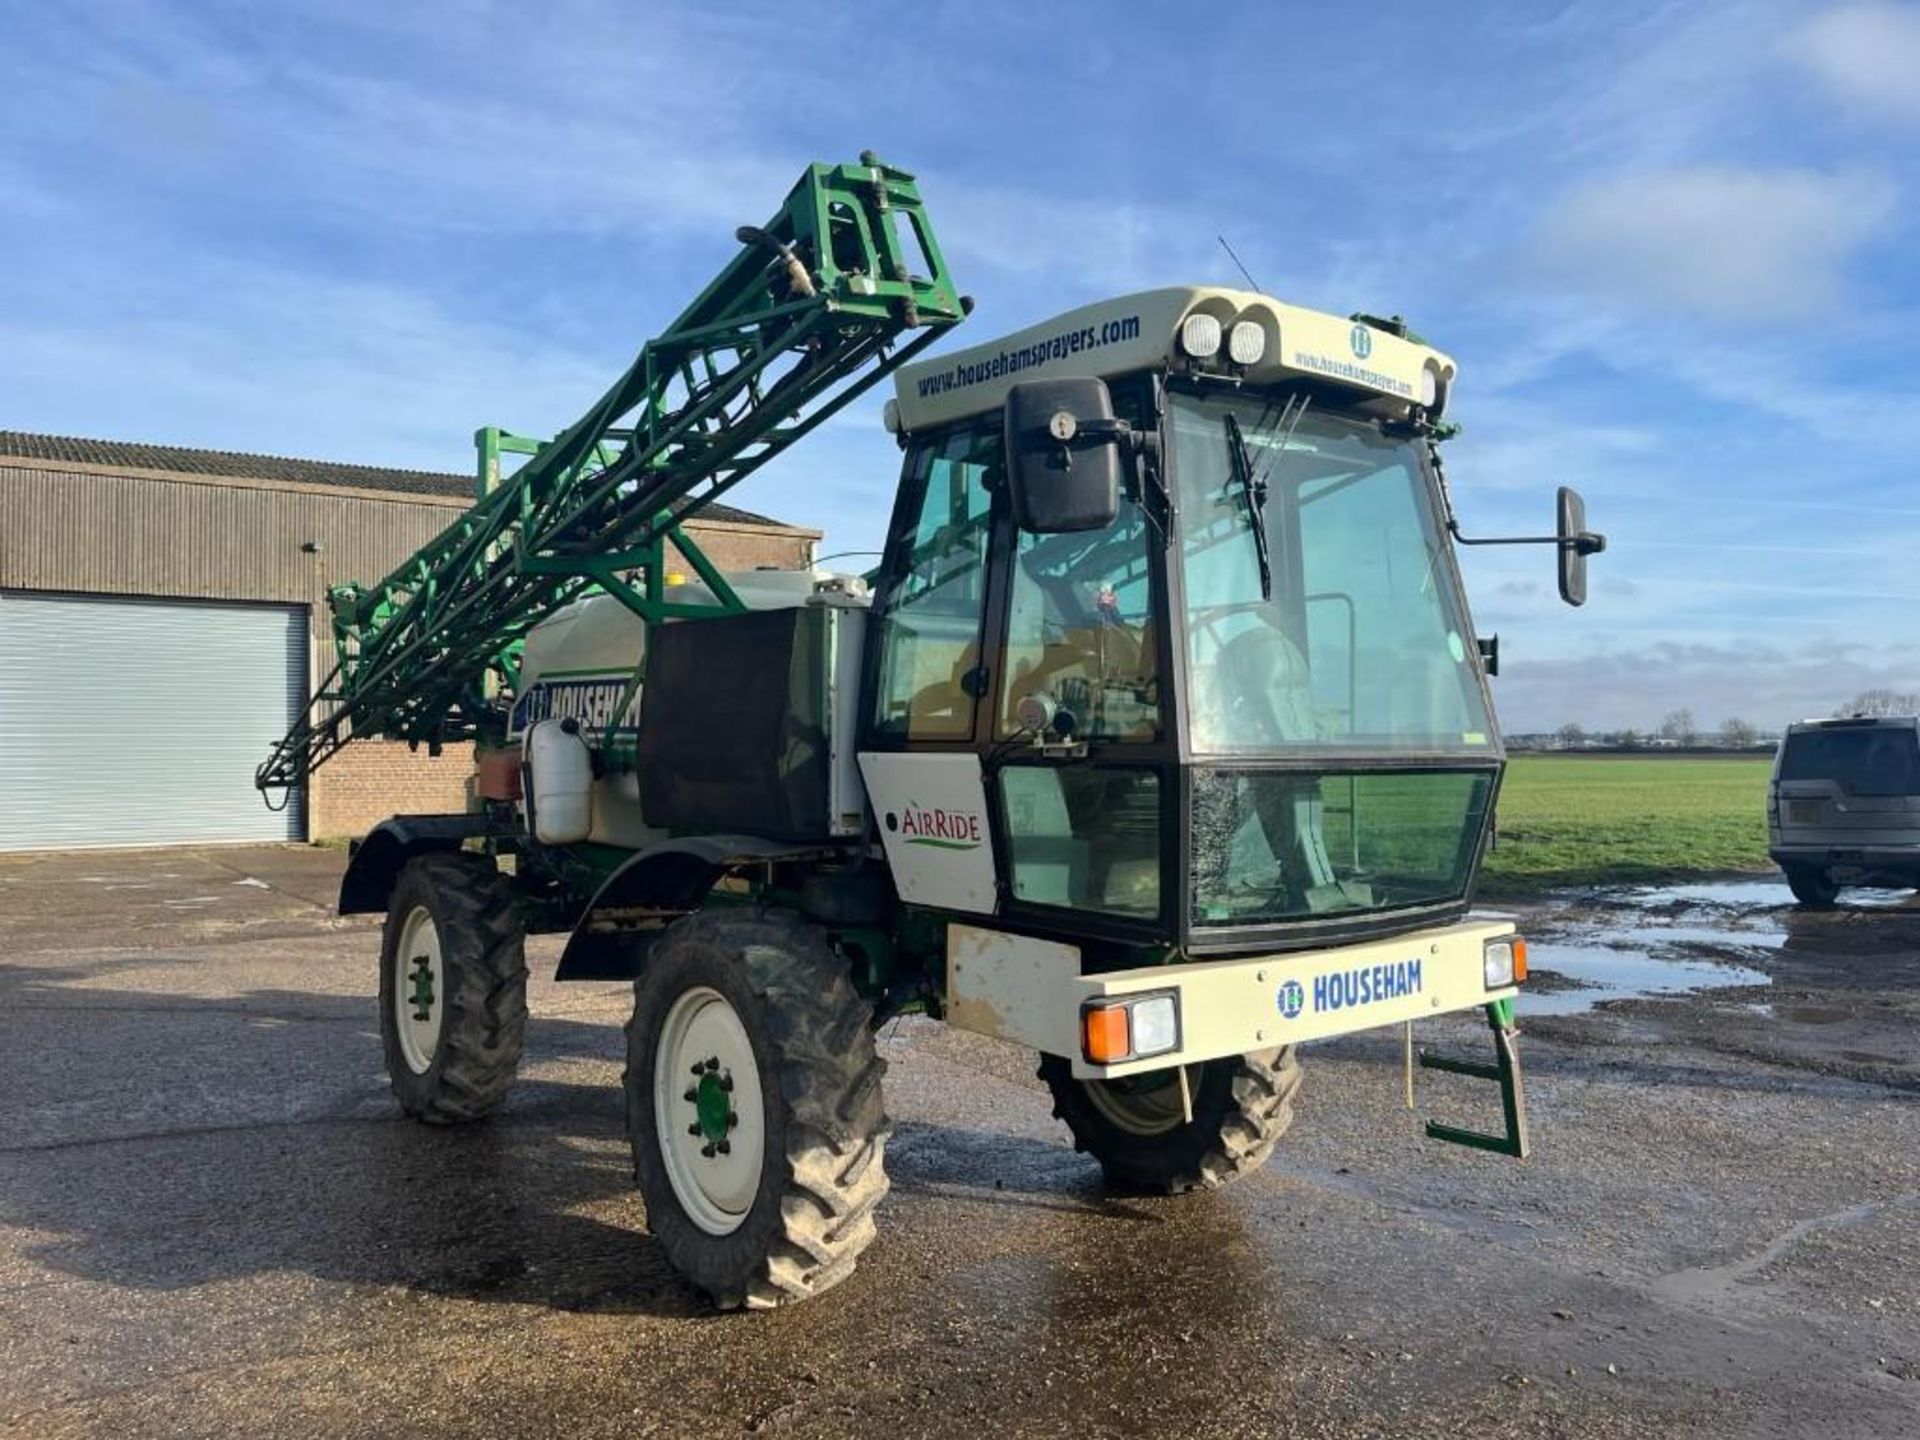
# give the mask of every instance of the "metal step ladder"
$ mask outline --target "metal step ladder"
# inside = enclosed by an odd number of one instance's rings
[[[1496,1082],[1500,1087],[1504,1119],[1504,1134],[1494,1134],[1426,1120],[1425,1133],[1430,1139],[1525,1159],[1530,1151],[1524,1090],[1518,1051],[1513,999],[1490,1002],[1485,1009],[1494,1044],[1495,1058],[1491,1063],[1418,1051],[1416,1060],[1420,1068]],[[1407,1075],[1408,1105],[1412,1107],[1412,1067],[1409,1063]],[[1409,1026],[1408,1045],[1412,1054],[1411,1030]]]

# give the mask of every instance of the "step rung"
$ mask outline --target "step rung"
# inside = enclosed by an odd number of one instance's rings
[[[1498,1082],[1502,1079],[1498,1063],[1481,1062],[1428,1054],[1423,1052],[1418,1055],[1418,1062],[1422,1068],[1463,1075]]]
[[[1526,1149],[1524,1137],[1518,1139],[1427,1121],[1425,1127],[1427,1138],[1525,1159]]]

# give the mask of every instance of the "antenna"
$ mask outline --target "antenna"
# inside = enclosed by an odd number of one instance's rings
[[[1223,234],[1216,237],[1220,244],[1246,279],[1250,287],[1256,291],[1262,290]]]

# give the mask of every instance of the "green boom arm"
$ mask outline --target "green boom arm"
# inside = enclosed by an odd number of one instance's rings
[[[263,792],[296,785],[354,736],[379,735],[437,746],[495,733],[502,714],[489,692],[513,683],[517,642],[540,619],[595,585],[636,603],[623,575],[657,553],[662,538],[962,319],[968,306],[955,292],[911,176],[866,154],[858,165],[811,165],[770,222],[738,231],[743,249],[666,332],[646,345],[632,366],[592,409],[376,586],[343,585],[329,592],[339,661],[315,694],[305,717],[276,746],[255,777]],[[894,340],[914,328],[924,332],[895,352]]]

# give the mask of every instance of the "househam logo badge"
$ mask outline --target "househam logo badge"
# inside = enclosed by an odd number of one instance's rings
[[[901,835],[907,844],[954,851],[976,850],[984,841],[980,815],[964,811],[924,807],[916,803],[910,803],[899,812],[888,812],[885,817],[886,828]]]
[[[1289,979],[1280,988],[1277,994],[1277,1002],[1280,1012],[1285,1018],[1292,1019],[1299,1016],[1305,1006],[1305,989],[1298,980]]]
[[[1350,347],[1354,356],[1360,359],[1368,359],[1372,346],[1372,333],[1366,325],[1355,323],[1350,330]]]

